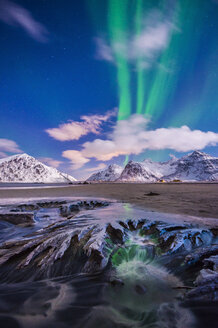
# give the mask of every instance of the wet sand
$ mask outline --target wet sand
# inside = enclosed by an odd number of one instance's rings
[[[57,186],[44,186],[28,187],[28,189],[22,184],[20,188],[16,188],[12,186],[7,188],[0,188],[0,203],[6,198],[22,198],[55,197],[101,197],[134,204],[143,208],[154,210],[167,213],[183,214],[200,217],[211,218],[218,218],[218,183],[197,183],[159,184],[117,183],[93,183],[93,184]],[[149,193],[155,193],[159,195],[149,195]]]

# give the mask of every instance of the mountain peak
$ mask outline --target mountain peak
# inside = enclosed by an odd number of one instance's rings
[[[209,156],[209,155],[203,152],[196,150],[194,151],[189,155],[192,156],[199,156],[197,157],[202,156]]]
[[[25,153],[19,154],[4,158],[0,160],[0,182],[20,182],[33,183],[37,182],[42,183],[65,183],[77,180],[71,176],[61,172],[54,168],[46,165],[42,163],[38,160],[31,156]]]
[[[117,180],[120,176],[122,172],[123,168],[120,166],[116,164],[110,164],[106,169],[96,173],[92,174],[87,180],[88,181],[113,181]]]
[[[195,160],[201,160],[199,161],[212,159],[215,158],[210,155],[206,153],[196,150],[191,153],[187,155],[182,157],[183,159],[188,160],[190,159]]]
[[[108,167],[108,169],[113,169],[120,168],[120,166],[116,164],[110,164]]]
[[[178,159],[174,157],[165,162],[154,162],[148,158],[142,162],[139,162],[131,160],[127,163],[124,169],[120,167],[116,168],[116,164],[112,164],[105,170],[92,175],[88,180],[91,181],[113,181],[117,180],[120,181],[155,182],[162,180],[171,181],[175,180],[188,181],[218,181],[218,158],[213,157],[203,152],[197,150],[190,154],[184,156]]]

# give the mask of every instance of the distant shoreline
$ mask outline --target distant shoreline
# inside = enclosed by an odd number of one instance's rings
[[[81,181],[65,183],[46,183],[34,182],[36,183],[28,182],[0,182],[0,189],[6,187],[14,188],[15,187],[24,187],[22,188],[30,187],[34,188],[41,187],[63,187],[75,185],[94,184],[116,184],[114,185],[121,184],[133,184],[142,185],[140,184],[147,185],[161,185],[163,184],[168,185],[177,184],[175,185],[182,184],[210,184],[208,185],[214,184],[218,184],[218,181],[185,181],[175,182],[171,181],[167,182],[149,182],[147,183],[143,181],[142,182],[138,181],[88,181],[84,180],[86,181]]]

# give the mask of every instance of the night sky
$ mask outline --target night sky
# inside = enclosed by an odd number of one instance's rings
[[[124,164],[130,159],[141,160],[148,158],[155,160],[168,160],[170,155],[180,156],[197,149],[207,152],[214,156],[218,156],[218,64],[218,0],[82,0],[76,1],[54,0],[32,0],[16,1],[0,0],[0,132],[0,158],[24,152],[78,178],[85,178],[98,169],[102,169],[111,163]]]

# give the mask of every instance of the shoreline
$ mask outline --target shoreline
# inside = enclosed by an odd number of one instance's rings
[[[44,198],[49,197],[100,197],[108,199],[114,199],[121,202],[129,203],[138,207],[165,213],[179,214],[207,218],[218,218],[218,187],[216,183],[174,183],[176,184],[144,183],[94,183],[90,184],[83,184],[55,186],[38,185],[33,187],[21,185],[22,187],[13,186],[0,188],[0,201],[4,199],[24,199],[42,197]]]

